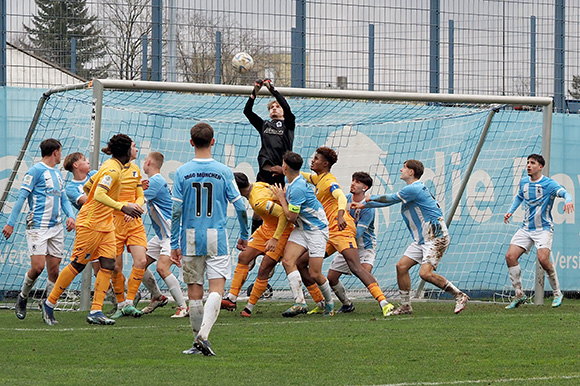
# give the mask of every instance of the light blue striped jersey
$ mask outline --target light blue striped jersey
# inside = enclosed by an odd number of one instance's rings
[[[38,162],[25,175],[21,186],[18,199],[12,211],[8,221],[8,225],[14,226],[18,215],[22,209],[25,201],[28,201],[29,208],[29,212],[27,216],[27,229],[45,229],[53,227],[61,223],[61,208],[68,217],[74,217],[70,203],[66,197],[64,190],[64,183],[62,175],[58,169],[49,166],[42,162]]]
[[[86,194],[83,189],[84,185],[88,180],[92,176],[98,172],[95,170],[91,170],[83,180],[77,180],[73,179],[66,185],[65,190],[66,194],[72,205],[72,206],[78,210],[83,206],[78,203],[79,198]]]
[[[362,246],[366,249],[371,250],[376,250],[376,239],[374,227],[375,213],[375,208],[364,208],[362,209],[350,209],[349,212],[355,221],[357,228],[356,237],[358,247]],[[345,196],[349,204],[353,202],[353,196],[351,192]],[[364,203],[363,199],[362,203]]]
[[[164,177],[159,172],[149,178],[149,187],[144,192],[144,194],[147,204],[149,215],[152,221],[152,225],[156,235],[161,239],[164,239],[171,236],[171,229],[172,203],[171,193]]]
[[[324,229],[328,227],[328,221],[323,207],[316,197],[314,190],[308,184],[306,180],[302,175],[298,175],[290,184],[286,179],[286,198],[290,210],[298,214],[296,226],[305,230],[311,230]]]
[[[386,195],[375,195],[371,196],[371,201],[377,201],[365,203],[365,207],[376,207],[389,206],[399,202],[402,202],[401,213],[406,224],[414,239],[419,245],[436,238],[448,236],[448,231],[444,220],[442,211],[437,202],[423,182],[419,181],[407,185],[398,192]]]
[[[182,205],[180,215],[176,217],[175,203],[173,208],[171,239],[172,250],[181,248],[182,254],[191,256],[198,255],[221,256],[228,255],[229,251],[226,228],[227,222],[227,211],[228,201],[233,204],[238,212],[243,211],[245,214],[245,205],[235,182],[233,172],[227,166],[212,159],[202,159],[196,158],[178,168],[175,175],[173,189],[173,201]]]
[[[555,197],[565,198],[565,202],[572,202],[572,196],[561,186],[555,181],[549,177],[543,176],[537,181],[532,181],[528,175],[521,179],[518,192],[508,212],[513,213],[523,201],[525,213],[521,228],[529,231],[542,230],[553,230],[553,221],[551,213]]]

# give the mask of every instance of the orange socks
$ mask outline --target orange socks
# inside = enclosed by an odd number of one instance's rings
[[[266,289],[268,284],[268,279],[264,280],[258,279],[257,278],[252,289],[248,303],[255,305]]]
[[[56,304],[59,298],[73,280],[79,273],[70,263],[61,271],[49,296],[48,297],[48,301],[52,304]]]
[[[372,283],[367,287],[369,291],[372,295],[379,303],[385,300],[386,300],[386,298],[383,293],[378,284],[379,283],[373,282],[375,283]]]
[[[140,286],[146,269],[141,269],[133,267],[128,281],[127,288],[127,300],[132,302],[133,301]]]
[[[113,289],[117,303],[120,304],[125,301],[125,278],[122,272],[113,271],[111,276]]]
[[[249,265],[238,263],[234,271],[234,275],[229,293],[237,297],[240,291],[243,284],[246,280],[249,270]]]
[[[91,306],[91,311],[101,311],[103,307],[103,303],[108,289],[110,284],[112,271],[101,267],[97,275],[95,283],[94,290],[93,302]]]
[[[316,283],[312,285],[307,287],[307,289],[309,292],[312,298],[316,303],[321,303],[324,299],[324,297],[318,285]]]

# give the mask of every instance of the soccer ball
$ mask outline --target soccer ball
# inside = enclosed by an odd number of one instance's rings
[[[241,52],[234,55],[232,59],[232,65],[235,70],[240,73],[246,73],[252,70],[254,65],[254,61],[252,57],[248,54],[243,52]]]

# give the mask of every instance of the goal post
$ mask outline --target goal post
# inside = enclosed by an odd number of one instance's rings
[[[307,162],[318,146],[330,146],[338,152],[339,160],[332,170],[346,192],[354,171],[367,171],[374,179],[373,194],[389,193],[403,187],[396,174],[404,161],[411,158],[421,159],[427,168],[424,179],[441,204],[450,222],[451,245],[438,270],[462,288],[475,293],[510,292],[503,256],[516,225],[507,226],[500,220],[510,204],[523,171],[523,160],[530,152],[541,152],[549,160],[552,105],[552,98],[445,94],[426,94],[323,89],[278,88],[288,100],[297,120],[294,150],[305,158],[304,170],[308,169]],[[103,161],[99,151],[113,133],[124,132],[131,136],[140,148],[138,166],[150,150],[162,151],[167,159],[161,172],[171,185],[174,170],[193,156],[189,141],[189,128],[199,121],[209,122],[217,132],[213,157],[252,179],[256,176],[259,137],[241,112],[252,89],[246,86],[96,79],[87,84],[50,90],[35,124],[30,127],[30,141],[26,145],[22,163],[15,166],[10,183],[15,182],[4,194],[1,217],[6,220],[17,194],[21,177],[39,156],[37,146],[43,138],[53,137],[63,141],[63,155],[77,150],[86,153],[94,169]],[[373,273],[387,294],[396,295],[395,263],[411,240],[396,208],[377,210],[377,259]],[[26,251],[26,240],[21,235],[12,247],[4,242],[0,265],[1,291],[17,291],[27,264],[20,251]],[[543,273],[535,278],[535,261],[522,265],[525,287],[530,292],[543,278]],[[87,272],[84,287],[77,283],[73,290],[81,296],[81,308],[88,308],[91,275]],[[261,89],[253,110],[261,116],[267,117],[266,101],[270,100],[268,90]],[[278,268],[271,282],[276,290],[288,288],[282,269]],[[345,286],[351,291],[367,294],[356,279],[344,277]],[[235,238],[239,230],[233,219],[228,224],[231,239]],[[24,234],[22,214],[14,234]],[[543,286],[537,285],[536,302],[542,302]],[[418,275],[412,275],[414,289],[421,285]],[[67,235],[67,251],[69,255],[73,235]],[[509,106],[530,106],[529,111],[513,109]],[[250,272],[248,283],[253,281],[255,273]],[[232,247],[232,258],[237,261],[237,255]],[[325,259],[326,270],[331,259]]]

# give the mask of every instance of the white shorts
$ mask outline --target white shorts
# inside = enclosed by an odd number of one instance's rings
[[[26,236],[28,247],[28,252],[30,256],[35,255],[50,255],[61,259],[63,258],[64,244],[64,228],[62,224],[46,229],[26,229]]]
[[[182,255],[183,279],[184,283],[189,284],[195,284],[204,285],[204,271],[208,280],[222,278],[231,279],[231,259],[229,255],[209,257],[211,256],[190,256]]]
[[[165,239],[160,239],[157,235],[148,241],[146,255],[153,259],[157,261],[161,255],[170,256],[171,250],[171,242],[170,238],[166,237]]]
[[[522,229],[519,229],[511,239],[510,244],[518,246],[524,249],[528,254],[534,244],[537,249],[548,248],[546,249],[551,250],[553,238],[553,232],[548,230],[540,230],[530,231]]]
[[[403,254],[420,264],[430,263],[436,270],[438,264],[449,245],[451,237],[447,236],[431,239],[423,244],[419,244],[415,241],[411,244],[409,246]]]
[[[288,242],[293,242],[304,247],[308,250],[310,257],[324,257],[326,252],[326,245],[329,237],[328,228],[321,230],[306,230],[299,228],[294,228],[291,233],[288,239]]]
[[[343,255],[338,253],[332,261],[329,269],[339,272],[343,274],[352,275],[352,273]],[[372,249],[360,249],[359,247],[358,251],[361,264],[368,264],[374,266],[376,251]]]

